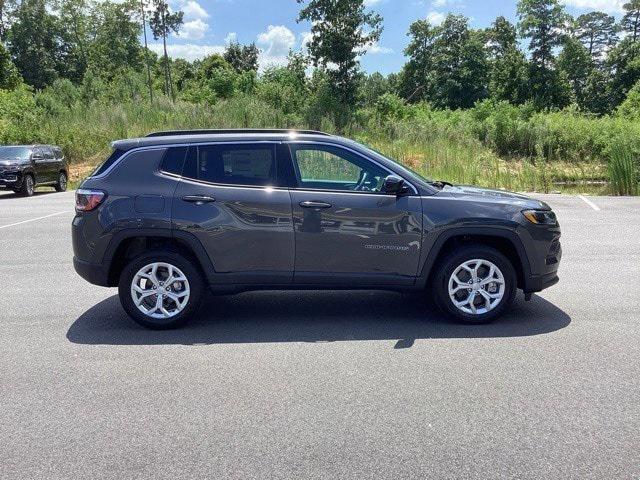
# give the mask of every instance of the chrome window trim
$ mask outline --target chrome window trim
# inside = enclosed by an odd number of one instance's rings
[[[184,147],[208,145],[229,144],[279,144],[283,143],[282,141],[268,140],[262,141],[227,141],[205,142],[181,143],[170,143],[159,145],[135,147],[127,151],[102,173],[98,175],[86,177],[88,178],[97,179],[103,178],[106,176],[122,162],[132,154],[144,151],[163,150],[175,147]],[[156,171],[160,172],[159,165]],[[167,174],[164,171],[163,174]]]
[[[419,196],[419,193],[416,187],[403,176],[358,151],[346,146],[337,143],[306,140],[293,140],[282,142],[288,145],[296,144],[315,145],[321,145],[333,147],[347,151],[377,166],[392,175],[398,176],[403,179],[405,183],[413,189],[413,195]],[[304,190],[316,192],[331,192],[351,194],[366,194],[383,195],[387,196],[389,195],[382,192],[352,191],[324,189],[305,188],[301,186],[291,188],[294,190]],[[291,158],[292,162],[296,162],[293,157],[293,152],[291,152]],[[297,173],[296,165],[294,164],[294,168]]]
[[[125,153],[103,172],[99,175],[86,177],[93,179],[100,179],[107,176],[122,162],[135,153],[145,151],[164,150],[175,147],[185,147],[209,145],[215,145],[234,144],[241,145],[264,144],[281,145],[300,144],[323,145],[346,150],[376,165],[391,174],[401,177],[412,189],[415,196],[420,196],[417,188],[402,175],[390,169],[376,161],[357,151],[349,147],[333,142],[324,142],[308,140],[253,140],[251,141],[209,141],[186,143],[182,142],[178,143],[170,143],[159,145],[135,147]],[[226,187],[255,188],[262,189],[266,188],[296,190],[296,191],[305,190],[319,192],[327,192],[349,194],[388,195],[380,192],[361,192],[340,190],[318,189],[312,189],[297,187],[268,186],[217,184],[168,173],[160,170],[160,164],[155,172],[189,181],[208,185]],[[292,157],[290,161],[294,161]]]

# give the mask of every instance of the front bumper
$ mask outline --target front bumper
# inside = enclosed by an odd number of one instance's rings
[[[14,174],[0,173],[0,188],[5,189],[19,189],[22,184],[22,175],[18,173]]]

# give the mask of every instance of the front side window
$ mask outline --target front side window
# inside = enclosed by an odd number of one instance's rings
[[[291,148],[299,187],[313,189],[340,190],[363,192],[381,192],[385,177],[389,174],[384,169],[349,151],[336,147],[325,145],[292,144]]]
[[[184,175],[198,180],[212,183],[230,185],[259,186],[266,186],[275,185],[276,167],[274,146],[270,144],[259,145],[231,144],[217,144],[197,147],[197,155],[189,160],[190,165],[185,168]]]

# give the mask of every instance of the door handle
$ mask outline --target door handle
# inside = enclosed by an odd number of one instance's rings
[[[190,195],[182,197],[182,200],[186,202],[195,203],[199,205],[201,204],[214,202],[215,198],[210,196],[202,195]]]
[[[318,201],[303,201],[298,204],[303,208],[316,208],[323,209],[330,208],[333,206],[329,203]]]

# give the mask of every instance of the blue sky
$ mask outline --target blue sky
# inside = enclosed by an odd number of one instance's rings
[[[305,37],[309,34],[310,24],[295,22],[301,5],[294,0],[170,0],[173,8],[179,8],[185,12],[185,23],[180,34],[169,39],[169,55],[192,60],[213,53],[221,53],[228,42],[236,40],[242,43],[256,42],[261,50],[260,62],[262,68],[271,64],[284,64],[289,49],[298,50],[304,47]],[[377,71],[386,74],[399,71],[405,60],[403,51],[408,41],[406,34],[411,23],[420,18],[426,18],[437,24],[450,12],[459,13],[469,17],[473,28],[487,27],[498,15],[503,15],[515,22],[516,0],[365,0],[369,7],[382,15],[384,19],[384,29],[380,42],[370,47],[360,61],[364,69],[370,73]],[[575,15],[592,10],[603,10],[620,17],[624,0],[562,0],[569,12]],[[160,53],[162,47],[155,43],[152,48]]]

